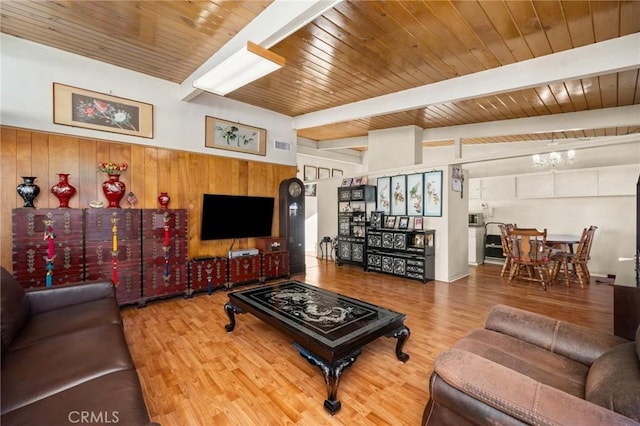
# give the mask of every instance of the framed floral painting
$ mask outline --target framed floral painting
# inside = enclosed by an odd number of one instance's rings
[[[153,105],[149,104],[57,83],[53,83],[53,122],[57,124],[123,134],[147,138],[153,138]]]
[[[406,175],[399,175],[391,177],[391,214],[393,215],[402,216],[407,214],[406,186]]]
[[[424,174],[424,189],[425,211],[424,216],[438,217],[442,217],[442,171],[432,171]]]
[[[417,174],[412,174],[407,176],[407,214],[411,216],[423,216],[423,198],[424,194],[423,187],[423,173],[419,173]]]
[[[391,182],[390,177],[378,177],[377,180],[377,198],[376,209],[386,215],[390,215],[390,193],[391,195],[390,188]]]
[[[205,127],[205,146],[211,148],[215,148],[266,156],[266,130],[259,128],[220,119],[212,117],[206,116]]]

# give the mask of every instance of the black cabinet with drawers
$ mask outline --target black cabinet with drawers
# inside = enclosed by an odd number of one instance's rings
[[[360,265],[364,265],[365,261],[365,241],[366,227],[370,218],[371,212],[375,210],[376,196],[376,187],[369,185],[358,185],[360,186],[342,187],[338,188],[338,225],[337,248],[336,260],[338,264],[349,263]]]
[[[367,226],[366,235],[366,259],[365,270],[386,273],[426,282],[435,279],[435,230],[374,229]]]

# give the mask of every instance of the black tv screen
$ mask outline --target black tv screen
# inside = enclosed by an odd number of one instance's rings
[[[274,207],[274,197],[204,194],[203,198],[202,215],[201,240],[212,240],[257,237],[271,236]]]

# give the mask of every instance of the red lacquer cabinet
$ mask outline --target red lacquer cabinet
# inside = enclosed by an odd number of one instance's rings
[[[116,297],[119,305],[138,303],[142,297],[141,281],[142,263],[141,228],[141,209],[116,209],[87,209],[85,215],[85,277],[86,281],[105,280],[112,280],[116,286]]]
[[[12,210],[13,252],[13,273],[20,284],[25,288],[46,287],[47,266],[50,253],[52,253],[51,284],[57,285],[82,281],[84,277],[84,264],[83,253],[84,247],[83,230],[84,222],[82,209],[48,209],[18,208]],[[45,231],[54,236],[49,247],[49,239],[46,239]]]
[[[192,259],[189,264],[189,294],[196,292],[205,291],[209,294],[218,289],[227,287],[228,278],[227,274],[228,270],[228,258],[224,257],[209,257],[211,258]]]
[[[261,258],[260,253],[256,255],[252,255],[229,258],[228,272],[229,276],[229,287],[236,285],[260,281],[261,267]]]
[[[143,300],[180,294],[187,295],[188,274],[187,270],[188,260],[188,225],[186,209],[165,209],[153,210],[143,209],[142,214],[142,251],[143,255],[142,272]]]

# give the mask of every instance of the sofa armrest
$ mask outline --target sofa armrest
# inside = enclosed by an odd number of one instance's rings
[[[456,349],[451,349],[439,355],[435,360],[434,371],[445,383],[483,404],[528,424],[569,424],[592,425],[600,424],[615,425],[630,425],[637,424],[633,420],[615,412],[570,394],[538,382],[527,376],[472,353]],[[455,401],[439,401],[438,391],[433,391],[431,397],[436,404],[443,404],[456,413]]]
[[[96,282],[67,284],[54,287],[33,289],[26,292],[26,297],[30,304],[32,314],[35,314],[65,307],[97,300],[105,298],[115,298],[115,288],[110,281],[100,281]]]
[[[505,334],[548,350],[589,366],[604,353],[616,346],[628,342],[627,340],[613,335],[562,321],[531,312],[503,305],[495,305],[489,313],[485,322],[484,328]]]

